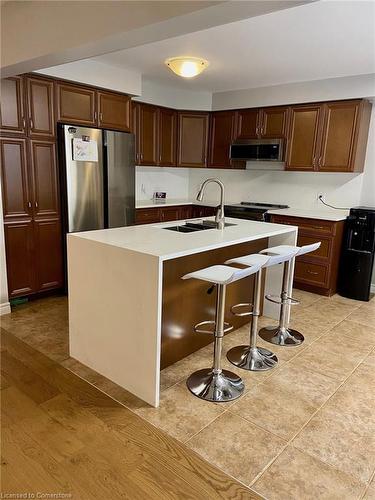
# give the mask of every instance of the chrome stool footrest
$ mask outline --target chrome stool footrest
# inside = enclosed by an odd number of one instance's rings
[[[282,298],[278,295],[269,295],[269,294],[264,297],[269,301],[280,305],[282,304]],[[289,300],[290,305],[297,305],[301,302],[291,297],[287,297],[288,302]]]
[[[246,307],[249,308],[253,308],[253,304],[249,303],[239,303],[232,306],[231,309],[232,314],[236,316],[241,317],[249,316],[253,314],[251,310],[249,311],[245,311],[241,312],[241,309]]]
[[[194,326],[194,330],[196,333],[200,333],[214,335],[215,331],[216,325],[215,321],[211,320],[209,321],[203,321],[199,323]],[[233,326],[226,322],[224,322],[224,333],[226,333],[232,330],[233,330]],[[213,327],[210,329],[205,329],[201,327],[208,327]]]

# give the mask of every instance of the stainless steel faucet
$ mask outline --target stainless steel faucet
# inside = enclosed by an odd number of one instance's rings
[[[225,192],[224,184],[219,180],[215,178],[209,178],[203,182],[200,188],[196,199],[199,201],[202,201],[204,192],[207,185],[212,182],[217,183],[221,189],[220,204],[217,209],[215,220],[218,229],[222,229],[225,227],[224,206],[224,190]]]

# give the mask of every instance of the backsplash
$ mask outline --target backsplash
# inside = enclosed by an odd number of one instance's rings
[[[178,198],[187,199],[189,196],[189,169],[185,168],[150,167],[141,166],[136,166],[136,199],[139,201],[149,200],[152,198],[154,191],[165,191],[167,194],[167,199],[174,199]]]

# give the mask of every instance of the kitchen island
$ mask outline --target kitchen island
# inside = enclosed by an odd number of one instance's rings
[[[184,221],[100,230],[68,235],[69,331],[70,355],[153,406],[159,406],[159,390],[160,370],[210,342],[212,337],[194,333],[193,326],[200,321],[214,319],[214,297],[206,283],[180,280],[183,274],[211,265],[221,264],[228,258],[257,252],[266,247],[284,244],[296,244],[297,227],[229,218],[225,221],[230,224],[222,230],[210,229],[183,234],[166,228],[185,223]],[[236,303],[251,301],[251,277],[228,286],[226,319],[236,328],[243,324],[243,318],[237,318],[230,314],[230,307]],[[281,265],[266,269],[263,293],[280,294],[282,274]],[[263,314],[278,319],[278,305],[265,301]]]

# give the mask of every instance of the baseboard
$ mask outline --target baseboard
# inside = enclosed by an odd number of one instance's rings
[[[371,284],[370,291],[370,292],[375,294],[375,284]]]
[[[0,304],[0,316],[3,315],[11,313],[11,309],[10,304],[9,302],[5,302]]]

